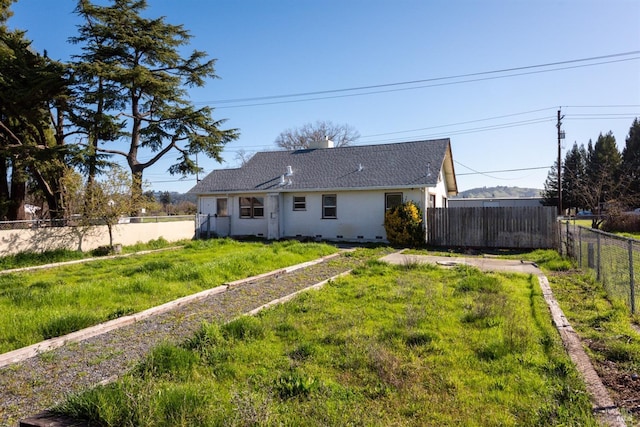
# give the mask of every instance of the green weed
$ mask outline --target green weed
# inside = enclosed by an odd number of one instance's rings
[[[264,337],[264,326],[257,318],[250,316],[242,316],[222,326],[221,328],[223,336],[228,339],[241,340],[252,340]]]
[[[306,293],[288,303],[263,311],[259,317],[241,317],[227,324],[205,325],[181,346],[160,346],[138,369],[112,387],[93,391],[58,409],[66,413],[79,413],[81,408],[93,408],[105,417],[91,418],[102,425],[250,425],[444,425],[495,426],[596,425],[584,387],[563,348],[551,322],[535,277],[512,275],[484,274],[474,270],[394,267],[375,262],[351,276],[339,279],[318,291]]]
[[[337,248],[323,244],[304,244],[299,242],[255,243],[242,243],[227,239],[187,242],[184,248],[113,259],[106,259],[36,271],[0,275],[0,353],[36,343],[45,337],[49,338],[119,317],[136,313],[181,297],[215,287],[227,282],[307,261],[336,252]],[[159,241],[149,246],[163,246],[166,242]]]
[[[278,395],[282,399],[288,399],[296,397],[307,397],[319,386],[315,378],[308,376],[294,369],[283,374],[276,379],[274,387]]]
[[[143,378],[152,377],[163,377],[168,376],[174,378],[181,378],[189,376],[194,366],[198,361],[197,355],[193,352],[181,347],[169,344],[162,344],[153,349],[139,368],[139,372]]]
[[[64,335],[87,327],[98,323],[98,318],[92,315],[86,314],[65,314],[51,319],[41,327],[41,334],[44,339],[48,339]]]

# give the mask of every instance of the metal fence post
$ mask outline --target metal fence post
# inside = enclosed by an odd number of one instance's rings
[[[210,222],[211,218],[211,214],[207,214],[207,238],[210,238],[211,236],[211,232],[210,234],[211,229],[211,225]]]
[[[630,292],[631,314],[635,314],[635,289],[634,276],[633,253],[633,241],[630,239],[628,242],[629,252],[628,250],[629,258]]]
[[[582,268],[582,228],[580,227],[578,227],[578,256],[579,254],[578,262],[579,268]]]
[[[569,221],[568,221],[565,223],[566,227],[566,237],[565,248],[566,254],[564,254],[568,257],[571,257],[572,255],[570,249],[570,240],[571,242],[570,235],[570,228]]]
[[[596,265],[597,279],[598,281],[602,281],[601,272],[601,237],[599,233],[597,233],[597,246],[596,257],[597,255]]]

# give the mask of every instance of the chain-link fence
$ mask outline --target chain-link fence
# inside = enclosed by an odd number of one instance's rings
[[[580,268],[584,270],[590,270],[594,272],[598,281],[602,282],[609,297],[623,299],[629,308],[632,315],[636,313],[640,301],[636,291],[636,283],[640,283],[640,240],[626,238],[594,229],[574,225],[569,222],[560,223],[561,247],[561,253],[575,260]]]

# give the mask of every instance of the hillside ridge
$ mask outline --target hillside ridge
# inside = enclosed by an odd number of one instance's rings
[[[501,186],[497,186],[493,187],[483,187],[475,188],[459,192],[458,195],[452,198],[522,198],[541,197],[542,189]]]

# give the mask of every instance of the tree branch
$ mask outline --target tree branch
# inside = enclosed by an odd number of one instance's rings
[[[127,158],[128,154],[122,151],[116,150],[112,150],[101,148],[97,148],[97,151],[101,153],[108,154],[112,154],[121,155]],[[87,144],[83,144],[81,145],[88,146]]]
[[[169,144],[146,163],[141,163],[140,166],[143,170],[153,165],[162,157],[172,149],[174,148],[178,148],[176,144],[179,139],[178,137],[174,135],[170,144]]]

